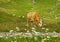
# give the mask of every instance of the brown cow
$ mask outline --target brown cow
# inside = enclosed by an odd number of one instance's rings
[[[32,22],[38,25],[42,26],[42,21],[38,13],[36,12],[29,12],[27,15],[27,23],[30,22]]]

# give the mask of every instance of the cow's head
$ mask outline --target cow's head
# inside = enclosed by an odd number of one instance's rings
[[[42,21],[41,19],[38,25],[41,26],[42,26]]]
[[[36,22],[38,25],[38,26],[42,26],[42,20],[41,19],[37,19]]]
[[[42,20],[37,12],[35,15],[35,23],[40,26],[42,26]]]

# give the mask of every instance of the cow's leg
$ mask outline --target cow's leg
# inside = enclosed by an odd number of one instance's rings
[[[31,19],[30,24],[30,26],[33,26],[33,21]]]
[[[27,22],[26,26],[28,27],[29,26],[28,22],[29,22],[27,18]]]

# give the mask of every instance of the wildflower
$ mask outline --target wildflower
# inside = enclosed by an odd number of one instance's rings
[[[33,38],[36,40],[39,38],[35,37]]]
[[[46,29],[44,28],[43,28],[41,29]]]
[[[47,31],[50,29],[46,28],[46,32]]]
[[[43,38],[41,42],[44,42],[44,40]]]
[[[32,32],[36,32],[34,27],[32,27]]]
[[[26,31],[29,32],[29,30]]]
[[[58,19],[58,17],[55,17],[55,19]]]
[[[32,39],[32,34],[30,33],[25,33],[25,35],[23,36],[27,37],[31,37]]]
[[[11,15],[14,16],[16,16],[16,14]]]
[[[24,16],[21,17],[24,18]]]
[[[20,30],[19,27],[16,27],[16,30],[19,31]]]
[[[47,36],[47,38],[50,38],[50,36]]]
[[[9,33],[12,33],[13,31],[14,30],[10,30]]]
[[[46,35],[49,35],[49,33],[46,33]]]
[[[32,26],[32,30],[35,30],[34,26],[33,28]]]
[[[1,38],[4,36],[0,35],[0,39]]]
[[[58,37],[58,35],[54,35],[53,37]]]
[[[44,40],[47,40],[47,38],[44,38]]]
[[[36,32],[35,30],[34,35],[36,36],[40,36],[40,32]]]
[[[6,38],[7,39],[8,39],[7,35]]]
[[[13,37],[13,35],[8,36],[11,37]]]
[[[32,30],[32,32],[37,32],[34,30]]]
[[[47,32],[49,29],[47,27],[45,32]]]

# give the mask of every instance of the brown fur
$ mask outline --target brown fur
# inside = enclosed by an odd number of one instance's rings
[[[31,23],[31,21],[35,23],[35,24],[39,24],[40,22],[40,18],[41,20],[39,13],[35,12],[29,12],[27,15],[27,21],[30,21]]]

